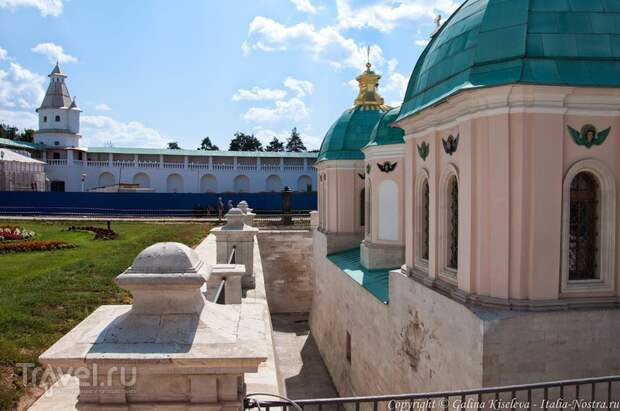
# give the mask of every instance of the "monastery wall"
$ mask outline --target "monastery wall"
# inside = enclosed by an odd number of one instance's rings
[[[312,232],[308,230],[260,231],[257,236],[260,253],[262,261],[267,298],[271,314],[280,313],[309,312],[311,308],[314,284],[313,283]]]
[[[620,310],[614,309],[535,312],[511,311],[463,305],[402,274],[399,269],[390,273],[389,304],[383,304],[326,258],[326,236],[317,231],[314,235],[316,277],[311,318],[311,331],[340,396],[386,394],[437,391],[613,375],[620,369],[620,345],[616,344],[620,336]],[[347,355],[347,334],[350,335],[350,351]]]

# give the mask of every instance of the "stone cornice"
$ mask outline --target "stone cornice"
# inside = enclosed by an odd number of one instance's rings
[[[405,144],[391,144],[389,145],[385,145],[369,146],[363,149],[364,154],[367,160],[373,160],[389,158],[400,157],[404,157],[406,152]]]
[[[421,112],[393,124],[405,130],[405,139],[423,137],[428,133],[456,126],[460,122],[491,115],[514,113],[531,113],[573,115],[616,116],[620,115],[620,89],[602,88],[584,88],[552,86],[520,85],[511,85],[480,89],[465,90]]]
[[[472,305],[496,309],[501,309],[515,311],[562,311],[570,309],[616,309],[620,308],[620,298],[616,297],[567,298],[565,299],[541,300],[530,300],[502,299],[464,292],[456,286],[440,279],[434,279],[429,277],[427,273],[415,268],[404,266],[398,272],[427,287],[440,293],[445,296],[465,305]]]

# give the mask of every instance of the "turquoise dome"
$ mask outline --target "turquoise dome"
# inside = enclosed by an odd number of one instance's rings
[[[329,160],[363,160],[364,156],[361,149],[369,143],[373,129],[385,113],[386,109],[376,108],[367,108],[363,106],[357,106],[345,111],[335,123],[331,127],[324,138],[318,157],[317,162]]]
[[[384,114],[374,128],[371,134],[370,141],[366,147],[394,144],[404,144],[404,130],[396,127],[391,127],[391,124],[398,118],[400,111],[400,107],[392,109]]]
[[[399,118],[404,118],[464,89],[516,83],[570,86],[620,86],[620,0],[466,0],[433,37],[418,61],[409,82]]]

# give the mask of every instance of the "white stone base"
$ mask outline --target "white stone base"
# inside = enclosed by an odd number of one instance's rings
[[[405,247],[400,245],[391,245],[371,243],[370,241],[365,240],[360,244],[361,260],[361,264],[366,268],[371,270],[378,269],[387,269],[400,267],[404,263],[405,253]]]

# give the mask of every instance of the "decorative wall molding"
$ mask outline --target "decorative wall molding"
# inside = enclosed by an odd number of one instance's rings
[[[571,125],[567,126],[570,134],[575,144],[579,146],[583,146],[589,149],[596,144],[598,146],[603,144],[609,135],[611,130],[611,126],[600,132],[598,132],[595,126],[591,124],[586,124],[581,128],[581,132],[575,129],[570,126]]]
[[[616,211],[616,188],[614,176],[604,163],[596,159],[586,159],[577,162],[571,166],[564,178],[563,188],[562,239],[561,284],[560,294],[564,295],[579,294],[586,292],[611,292],[615,291]],[[599,185],[600,193],[598,222],[599,226],[598,246],[599,254],[599,279],[593,280],[586,280],[570,281],[568,268],[569,248],[570,198],[571,184],[576,175],[582,172],[588,172],[595,176]]]
[[[404,157],[406,153],[406,149],[404,144],[389,144],[391,145],[371,146],[363,149],[366,160],[378,160],[392,158],[397,158]]]
[[[584,115],[597,117],[613,117],[620,116],[620,89],[529,85],[511,85],[486,88],[464,90],[445,100],[445,103],[438,107],[430,107],[418,113],[395,122],[394,126],[405,129],[405,140],[423,138],[431,133],[452,128],[464,121],[501,114],[520,113],[556,114],[567,115]]]

